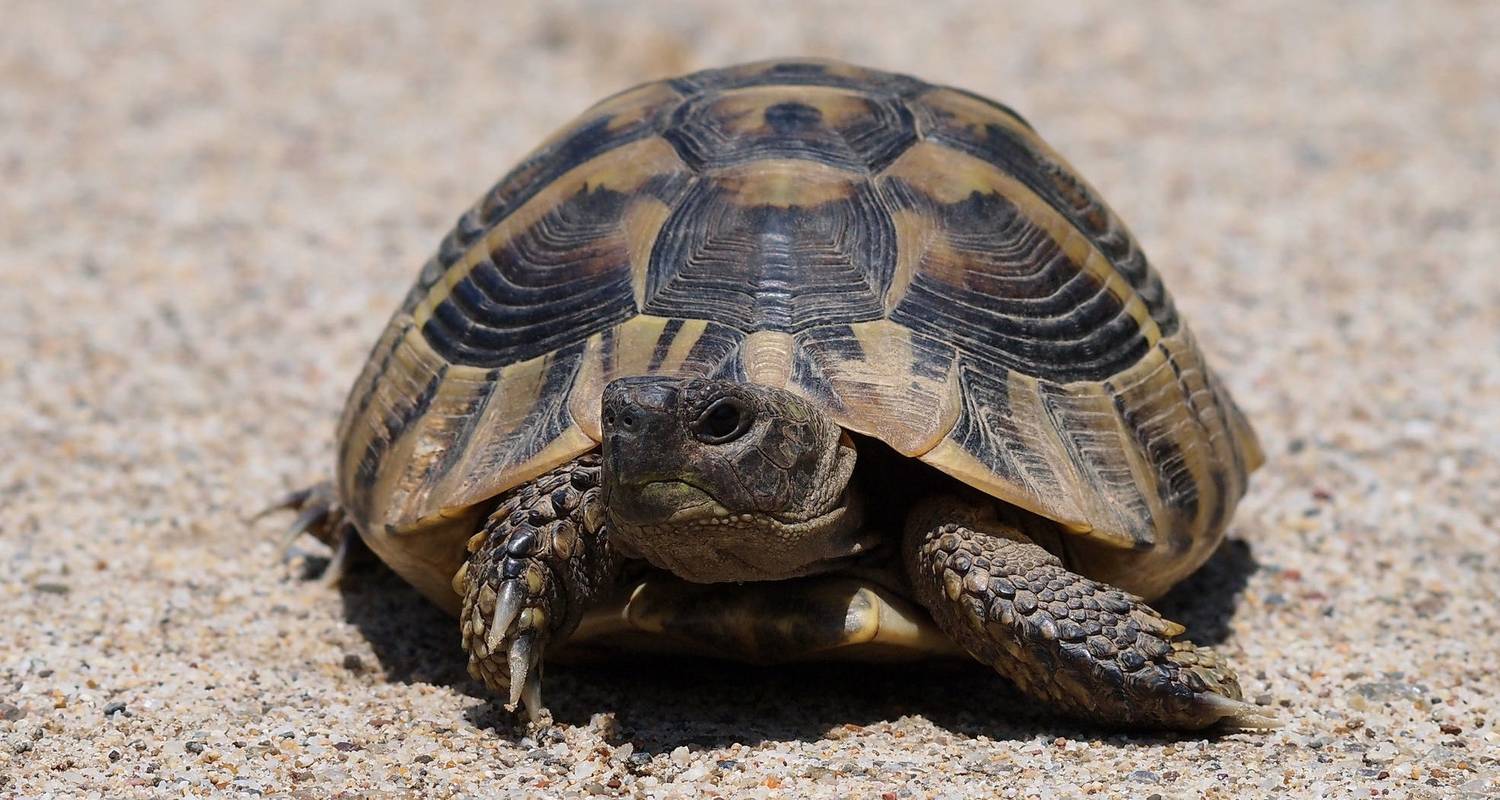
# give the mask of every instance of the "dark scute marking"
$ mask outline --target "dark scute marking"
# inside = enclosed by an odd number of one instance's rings
[[[488,229],[561,175],[609,150],[643,138],[654,132],[649,119],[614,130],[609,129],[614,118],[606,116],[589,122],[549,148],[528,158],[515,168],[488,193],[481,204],[482,230]]]
[[[569,392],[584,361],[586,342],[581,341],[558,349],[546,361],[537,401],[528,412],[525,419],[509,434],[501,440],[488,444],[499,445],[499,451],[489,458],[488,462],[504,467],[525,463],[555,441],[574,424],[567,407]],[[507,388],[502,385],[496,390],[503,395]]]
[[[1042,498],[1056,495],[1060,486],[1054,469],[1034,445],[1043,434],[1035,428],[1036,420],[1017,420],[1010,404],[1008,372],[977,364],[971,359],[960,355],[958,371],[962,406],[950,439],[985,463],[1006,483],[1020,487],[1027,487]]]
[[[1081,474],[1095,486],[1125,527],[1122,531],[1134,540],[1136,549],[1149,549],[1154,539],[1154,516],[1149,504],[1143,497],[1130,461],[1122,448],[1122,441],[1113,419],[1104,419],[1092,403],[1080,405],[1070,393],[1054,384],[1040,383],[1039,390],[1044,409],[1058,435]]]
[[[408,320],[400,324],[397,330],[387,332],[380,342],[376,344],[366,361],[365,372],[355,386],[364,386],[358,400],[351,398],[346,404],[350,409],[345,415],[346,419],[355,420],[363,418],[393,361],[396,352],[402,346],[410,324]],[[341,434],[341,439],[347,442],[348,437]]]
[[[709,95],[689,100],[676,108],[662,135],[692,169],[702,171],[771,158],[805,159],[847,170],[873,173],[883,169],[917,140],[916,127],[911,112],[900,99],[866,94],[862,99],[868,112],[854,115],[837,127],[830,125],[819,109],[799,102],[769,104],[761,113],[762,123],[747,130],[743,119],[721,104],[723,95]]]
[[[448,368],[446,364],[438,367],[430,377],[422,389],[402,403],[393,405],[382,420],[380,428],[384,435],[372,436],[354,471],[357,486],[365,490],[371,487],[378,476],[378,470],[384,455],[409,426],[426,413],[446,375]]]
[[[884,316],[883,297],[890,284],[895,264],[895,236],[892,221],[868,183],[858,186],[851,197],[810,207],[740,206],[723,187],[708,181],[695,187],[667,220],[653,249],[643,313],[714,321],[743,331],[768,330],[793,332],[821,325],[874,320]]]
[[[767,125],[779,134],[788,135],[820,126],[822,122],[822,114],[820,110],[802,103],[786,102],[767,107],[763,115]]]
[[[943,382],[947,380],[954,361],[955,349],[951,343],[945,340],[912,332],[911,341],[914,354],[911,365],[913,377],[936,382]]]
[[[690,349],[682,370],[684,374],[700,375],[744,382],[747,378],[737,356],[741,354],[741,345],[746,337],[743,332],[727,326],[711,323],[706,325],[703,333]]]
[[[1182,451],[1171,435],[1157,435],[1159,449],[1151,453],[1153,464],[1161,464],[1164,476],[1170,477],[1163,483],[1170,483],[1173,498],[1168,502],[1174,506],[1180,506],[1190,515],[1196,515],[1199,510],[1199,486],[1187,467]],[[1212,439],[1212,432],[1204,424],[1191,389],[1182,378],[1182,367],[1170,349],[1166,350],[1167,364],[1172,370],[1172,377],[1181,394],[1169,398],[1169,402],[1180,402],[1188,406],[1188,414],[1196,430],[1192,436],[1207,446]],[[1211,470],[1217,473],[1218,467],[1211,458]],[[1221,504],[1228,496],[1220,491]],[[1159,455],[1164,461],[1157,461]]]
[[[798,345],[793,352],[792,368],[789,383],[815,394],[810,398],[821,407],[840,416],[846,416],[849,412],[847,406],[832,389],[833,382],[824,368],[824,362],[835,363],[849,363],[865,357],[849,325],[835,325],[822,328],[812,334],[805,334],[798,338]]]
[[[1014,131],[997,123],[986,123],[979,132],[951,115],[917,101],[916,105],[923,120],[922,127],[927,138],[992,163],[1020,181],[1070,221],[1109,259],[1139,294],[1164,335],[1170,335],[1177,329],[1178,321],[1174,306],[1155,271],[1151,269],[1137,243],[1124,226],[1078,178]],[[995,107],[1004,113],[1022,119],[1014,111],[993,101],[965,92],[959,92]]]
[[[505,174],[477,203],[463,214],[441,241],[433,261],[423,269],[416,284],[408,294],[402,309],[409,311],[418,304],[445,271],[464,256],[474,244],[505,217],[563,174],[610,150],[654,134],[658,119],[671,104],[637,121],[610,130],[615,118],[607,115],[575,122],[575,129],[550,146],[532,154]]]
[[[535,224],[505,242],[457,283],[423,327],[423,333],[436,352],[452,362],[493,368],[532,358],[620,323],[635,313],[627,246],[619,227],[629,196],[606,188],[583,189],[542,216]]]
[[[671,373],[676,375],[700,377],[734,376],[732,365],[737,359],[745,334],[740,331],[720,324],[708,323],[693,342],[683,360]],[[669,319],[653,344],[652,355],[640,373],[624,372],[619,362],[619,351],[614,331],[605,331],[601,357],[607,380],[634,374],[656,374],[662,371],[666,355],[680,334],[685,321],[681,319]]]
[[[671,345],[683,327],[683,320],[674,318],[666,322],[653,350],[647,368],[649,373],[655,373],[659,371],[670,349]]]
[[[495,397],[500,373],[500,368],[493,368],[486,373],[483,387],[471,397],[464,407],[455,411],[459,427],[458,432],[449,437],[450,446],[446,447],[432,470],[434,477],[431,482],[439,480],[449,472],[458,462],[473,438],[475,427],[482,418],[491,400]]]
[[[889,180],[887,196],[922,209],[934,222],[936,233],[946,239],[946,248],[924,254],[907,292],[889,318],[921,334],[953,343],[982,363],[1060,383],[1104,379],[1137,362],[1150,348],[1137,323],[1106,287],[1072,261],[1057,244],[1002,195],[974,193],[957,203],[941,204],[895,178]]]
[[[895,100],[890,103],[889,108],[893,114],[894,125],[890,128],[898,133],[884,138],[879,147],[867,147],[867,166],[872,174],[882,171],[917,141],[918,135],[915,120],[911,111],[903,101]],[[889,120],[880,120],[884,124],[890,124]]]
[[[348,463],[353,456],[352,450],[354,437],[350,436],[348,426],[357,421],[364,419],[369,407],[385,380],[396,353],[403,345],[405,335],[410,326],[410,322],[404,321],[387,329],[367,360],[362,374],[352,390],[360,392],[357,401],[352,393],[346,402],[346,408],[340,423],[338,461],[340,465]],[[366,458],[355,465],[353,473],[357,489],[363,491],[371,488],[378,462]]]
[[[1187,467],[1183,454],[1176,441],[1153,423],[1153,417],[1159,416],[1160,410],[1156,403],[1129,405],[1113,383],[1106,382],[1104,388],[1110,393],[1114,407],[1147,462],[1157,474],[1157,494],[1163,506],[1177,516],[1175,524],[1168,527],[1177,531],[1185,527],[1182,523],[1196,515],[1199,501],[1198,487]],[[1179,398],[1165,398],[1165,402],[1176,402]]]
[[[1014,108],[1006,104],[965,89],[953,87],[943,87],[948,91],[961,95],[985,105],[989,106],[998,112],[1013,118],[1029,129],[1034,130],[1033,126]]]

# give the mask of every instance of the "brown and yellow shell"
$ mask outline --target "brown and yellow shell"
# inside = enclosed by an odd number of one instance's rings
[[[601,389],[614,377],[643,374],[714,376],[783,387],[813,400],[842,424],[1003,500],[1058,521],[1096,546],[1084,570],[1152,594],[1200,563],[1213,548],[1261,455],[1251,428],[1212,372],[1134,239],[1092,189],[1011,109],[966,92],[835,62],[775,61],[712,70],[638,87],[606,99],[544,143],[461,217],[391,320],[351,392],[339,427],[338,486],[342,502],[378,553],[431,596],[447,592],[476,504],[597,446]]]

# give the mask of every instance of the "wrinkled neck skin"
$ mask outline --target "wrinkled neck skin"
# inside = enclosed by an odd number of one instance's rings
[[[798,396],[775,388],[699,379],[629,378],[612,382],[605,390],[603,414],[603,490],[613,541],[625,555],[643,559],[686,580],[702,583],[777,580],[825,571],[875,545],[863,523],[863,504],[852,484],[857,451],[834,420]]]

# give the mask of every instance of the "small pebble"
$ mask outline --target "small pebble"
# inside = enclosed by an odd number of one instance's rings
[[[112,701],[104,706],[103,714],[106,718],[117,714],[124,714],[127,710],[127,704],[122,701]]]
[[[671,751],[670,758],[672,762],[680,766],[686,766],[690,761],[690,750],[685,746],[678,746]]]
[[[1388,742],[1381,742],[1365,752],[1362,759],[1368,764],[1386,764],[1392,762],[1399,756],[1399,752],[1395,745]]]

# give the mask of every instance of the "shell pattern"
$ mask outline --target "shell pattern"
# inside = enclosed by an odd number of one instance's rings
[[[1013,110],[966,92],[834,62],[776,61],[708,71],[634,88],[604,100],[543,144],[461,217],[386,328],[350,395],[339,430],[339,492],[357,524],[380,553],[399,566],[401,542],[597,445],[601,389],[613,377],[648,373],[723,377],[789,388],[815,401],[849,429],[872,436],[996,497],[1051,518],[1109,550],[1156,554],[1134,566],[1171,577],[1198,565],[1216,542],[1261,455],[1252,430],[1202,356],[1135,240],[1089,186]]]

